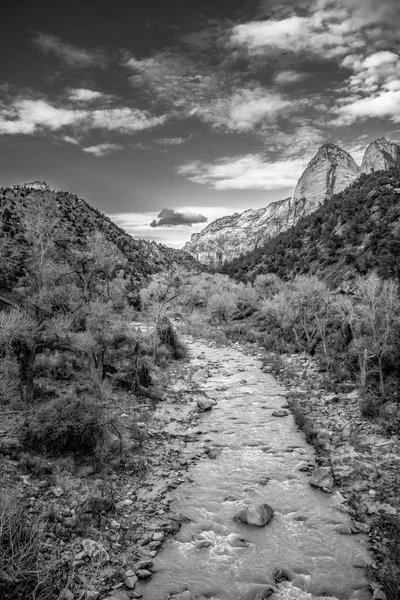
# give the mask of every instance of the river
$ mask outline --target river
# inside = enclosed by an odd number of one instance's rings
[[[349,516],[338,509],[335,494],[330,495],[311,487],[306,469],[315,465],[314,451],[298,430],[292,416],[274,417],[272,412],[286,405],[286,390],[271,375],[262,372],[259,357],[247,355],[238,347],[218,347],[210,343],[190,339],[189,344],[192,368],[190,380],[185,382],[189,389],[199,388],[218,402],[211,410],[201,414],[197,431],[198,443],[212,450],[189,469],[187,480],[170,494],[172,510],[181,513],[190,519],[175,537],[165,543],[164,547],[154,560],[155,574],[149,582],[138,584],[137,588],[146,600],[163,600],[170,594],[189,590],[193,595],[217,600],[251,600],[272,581],[276,569],[289,569],[293,578],[292,583],[281,583],[273,598],[304,599],[322,596],[346,600],[352,598],[364,599],[371,596],[364,591],[368,584],[362,565],[369,559],[364,535],[341,535],[334,530],[336,525],[349,523]],[[264,502],[272,506],[275,514],[271,522],[262,528],[238,524],[231,517],[242,508]]]

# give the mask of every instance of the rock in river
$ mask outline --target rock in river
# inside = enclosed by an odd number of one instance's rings
[[[212,409],[213,403],[209,400],[205,398],[203,399],[198,399],[197,402],[198,408],[200,412],[208,411]]]
[[[334,485],[334,482],[331,470],[329,467],[320,467],[315,469],[311,476],[310,483],[312,486],[320,489],[330,494]]]
[[[233,520],[239,523],[241,523],[260,527],[264,526],[271,521],[274,513],[272,508],[265,502],[264,504],[256,505],[243,509],[234,515]]]
[[[285,410],[276,410],[272,412],[272,416],[277,417],[284,417],[289,415],[289,413]]]

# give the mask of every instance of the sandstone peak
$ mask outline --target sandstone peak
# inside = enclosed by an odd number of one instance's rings
[[[362,161],[361,170],[362,173],[368,173],[379,170],[386,170],[392,168],[400,168],[400,144],[395,142],[388,141],[386,138],[382,137],[371,143],[366,150]]]
[[[308,206],[308,213],[315,209],[327,198],[343,190],[358,177],[360,170],[351,155],[334,143],[327,143],[320,147],[316,155],[312,158],[304,172],[300,178],[294,192],[294,200],[298,201],[302,198],[307,198]]]
[[[51,189],[49,185],[45,182],[44,181],[34,180],[34,181],[22,183],[22,184],[13,185],[12,188],[33,189],[39,190],[42,191],[51,191]]]

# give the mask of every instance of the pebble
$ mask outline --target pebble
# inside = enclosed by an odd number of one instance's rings
[[[137,577],[141,579],[146,579],[152,576],[152,572],[146,569],[138,569],[136,572]]]

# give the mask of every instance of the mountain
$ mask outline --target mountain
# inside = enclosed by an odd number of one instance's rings
[[[387,170],[393,168],[400,168],[400,145],[397,143],[388,141],[384,138],[380,138],[371,143],[368,147],[364,155],[361,166],[361,173],[368,173],[380,170]]]
[[[375,171],[368,174],[361,174],[357,180],[343,191],[326,200],[317,210],[299,220],[295,226],[271,239],[264,245],[224,265],[222,271],[235,278],[245,281],[252,280],[257,274],[268,273],[275,273],[287,280],[298,274],[315,274],[336,287],[351,281],[358,273],[363,275],[375,269],[383,278],[391,277],[400,280],[400,168],[384,171]]]
[[[98,210],[82,199],[68,192],[53,190],[44,182],[36,181],[0,189],[0,229],[14,237],[23,235],[20,219],[29,203],[44,197],[55,200],[60,220],[60,227],[65,238],[73,244],[82,244],[90,233],[96,230],[102,231],[107,239],[115,244],[128,259],[132,276],[138,281],[151,274],[163,270],[167,270],[176,265],[189,269],[198,270],[202,268],[196,260],[181,250],[176,250],[155,242],[135,239]]]
[[[369,172],[394,167],[400,163],[400,145],[382,138],[372,143],[366,150],[361,170],[350,155],[334,143],[324,144],[311,160],[297,183],[293,197],[271,204],[264,208],[253,210],[248,210],[243,213],[217,219],[200,232],[192,235],[191,240],[182,248],[202,263],[216,267],[232,260],[245,253],[262,246],[270,239],[293,226],[301,218],[313,212],[327,199],[346,188],[360,176],[361,172]]]
[[[309,163],[299,180],[294,191],[293,198],[296,205],[301,206],[301,210],[297,210],[297,215],[303,215],[317,209],[323,200],[344,189],[356,179],[360,173],[360,169],[351,156],[351,155],[333,143],[322,145],[317,153]]]

